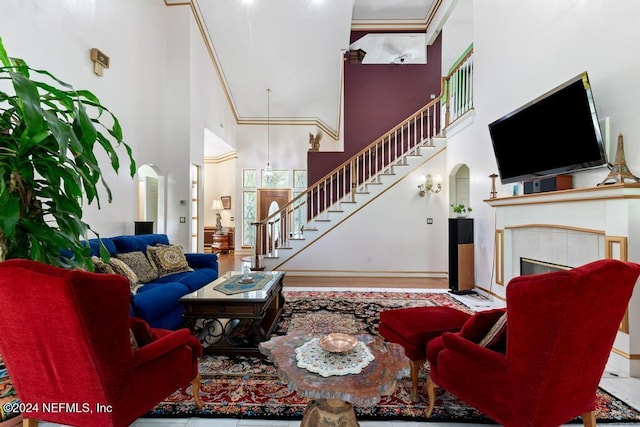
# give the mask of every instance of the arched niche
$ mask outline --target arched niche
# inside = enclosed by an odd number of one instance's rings
[[[153,231],[157,233],[166,233],[165,196],[165,178],[161,171],[154,164],[143,164],[137,169],[138,189],[138,207],[137,220],[142,221],[153,221]]]
[[[451,205],[463,204],[466,206],[470,206],[470,172],[469,167],[465,164],[459,164],[453,167],[449,175],[449,199]]]

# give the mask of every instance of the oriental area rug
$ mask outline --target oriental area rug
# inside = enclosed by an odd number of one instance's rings
[[[266,358],[238,356],[204,356],[199,364],[202,382],[200,395],[205,407],[200,411],[196,408],[190,386],[179,389],[148,413],[145,417],[164,418],[214,417],[231,418],[292,420],[301,420],[310,399],[299,396],[280,381],[276,369]],[[291,331],[361,333],[378,334],[379,311],[396,308],[418,306],[449,306],[471,313],[470,309],[445,293],[363,292],[286,291],[284,310],[275,330],[275,335],[284,335]],[[396,390],[392,395],[383,397],[375,407],[355,407],[358,420],[387,421],[401,420],[421,422],[448,422],[490,424],[495,424],[481,413],[445,391],[438,395],[432,418],[426,419],[424,413],[427,407],[427,396],[422,394],[420,402],[414,403],[410,400],[411,381],[409,377],[400,379]],[[600,388],[597,394],[597,409],[596,414],[598,423],[640,423],[640,412]],[[423,390],[428,371],[426,365],[420,373],[419,389]],[[583,424],[578,418],[571,423]]]

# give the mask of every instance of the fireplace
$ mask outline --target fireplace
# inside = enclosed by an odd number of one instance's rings
[[[476,263],[476,277],[491,277],[489,290],[499,298],[505,299],[510,279],[527,272],[521,272],[521,258],[544,261],[555,265],[577,267],[599,259],[617,259],[637,262],[640,257],[640,229],[637,225],[637,218],[640,211],[640,184],[616,184],[605,186],[585,187],[586,179],[577,189],[527,195],[500,197],[484,200],[495,209],[495,264],[483,269],[481,261]],[[640,376],[640,293],[635,292],[629,305],[628,324],[624,323],[615,340],[607,369],[625,375]],[[484,253],[490,253],[492,248],[477,243],[476,257]]]
[[[525,275],[529,275],[547,273],[556,271],[567,270],[571,268],[571,267],[563,265],[551,263],[533,259],[521,257],[520,260],[520,274],[524,276]]]

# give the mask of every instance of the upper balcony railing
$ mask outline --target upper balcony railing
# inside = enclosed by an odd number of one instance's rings
[[[442,81],[440,95],[385,134],[344,162],[264,220],[255,223],[255,254],[254,266],[258,266],[260,258],[274,254],[278,248],[288,247],[290,240],[301,239],[304,226],[311,220],[324,220],[332,210],[337,210],[338,202],[355,203],[356,194],[368,184],[377,181],[380,174],[391,173],[391,167],[395,164],[401,164],[407,156],[415,155],[420,147],[434,147],[434,137],[441,135],[444,129],[473,107],[472,79],[473,71],[472,51],[471,49]]]
[[[443,91],[443,115],[445,118],[445,126],[449,126],[473,108],[473,49],[469,48],[468,50],[452,68],[449,74],[444,78]]]

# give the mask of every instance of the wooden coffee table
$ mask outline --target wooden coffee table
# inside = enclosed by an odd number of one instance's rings
[[[360,373],[325,377],[298,366],[295,351],[315,336],[303,333],[294,333],[283,336],[277,336],[259,345],[261,352],[265,355],[276,365],[280,378],[291,390],[295,390],[298,395],[314,399],[306,409],[300,427],[331,426],[356,427],[359,425],[355,416],[354,405],[367,406],[375,406],[384,395],[390,395],[395,391],[398,379],[409,375],[409,365],[403,349],[400,345],[386,342],[382,337],[365,334],[356,335],[357,339],[365,343],[375,358]]]
[[[242,272],[234,271],[225,274],[213,282],[194,292],[179,299],[185,308],[184,318],[185,324],[203,344],[204,352],[208,354],[230,354],[261,355],[258,347],[260,343],[269,339],[282,312],[284,301],[282,293],[284,272],[272,271],[258,273],[273,276],[262,289],[228,295],[213,288],[224,282],[232,276],[242,275]]]

